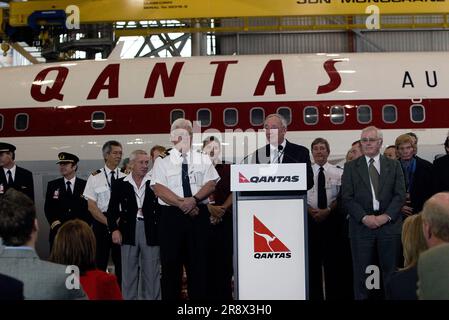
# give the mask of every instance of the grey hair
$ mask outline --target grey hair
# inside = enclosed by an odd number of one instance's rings
[[[193,126],[191,121],[183,118],[178,118],[172,123],[171,128],[171,132],[172,132],[177,129],[183,129],[188,130],[191,135],[193,132]]]
[[[106,161],[107,156],[111,151],[113,146],[116,146],[122,148],[122,146],[120,142],[114,140],[110,140],[105,143],[102,148],[103,157]]]
[[[283,127],[286,128],[287,128],[287,121],[284,116],[281,116],[283,115],[276,113],[274,113],[269,115],[265,118],[264,123],[264,127],[266,122],[269,118],[276,117],[281,121]]]
[[[129,162],[130,162],[134,161],[137,157],[139,155],[148,155],[148,153],[146,151],[142,150],[135,150],[130,154],[129,158]]]
[[[445,242],[449,242],[449,192],[440,192],[431,197],[430,199],[425,202],[421,215],[424,222],[426,222],[430,227],[431,232],[437,237]]]
[[[374,126],[371,126],[364,128],[362,131],[361,135],[363,135],[363,133],[370,131],[375,131],[376,133],[376,137],[380,139],[383,139],[383,134],[381,130]]]

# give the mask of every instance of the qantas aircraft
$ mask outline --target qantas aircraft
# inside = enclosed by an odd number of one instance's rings
[[[65,151],[77,154],[81,159],[79,173],[82,178],[102,166],[101,147],[106,140],[115,139],[123,143],[125,156],[135,149],[149,150],[155,144],[170,145],[168,132],[172,121],[180,117],[199,121],[195,129],[194,145],[199,146],[203,137],[213,134],[222,140],[225,160],[238,162],[246,155],[265,143],[263,120],[266,115],[277,112],[285,116],[289,122],[287,140],[309,147],[315,137],[324,137],[330,142],[331,158],[336,161],[343,159],[352,142],[358,139],[362,128],[373,125],[383,129],[385,146],[393,143],[398,135],[413,130],[419,137],[419,155],[432,161],[435,154],[444,152],[443,143],[448,133],[449,119],[449,57],[447,53],[399,53],[325,54],[309,55],[224,56],[160,59],[146,59],[66,62],[0,69],[0,140],[17,145],[16,162],[34,172],[36,199],[39,215],[43,216],[43,205],[46,183],[58,175],[58,168],[55,163],[57,153]]]

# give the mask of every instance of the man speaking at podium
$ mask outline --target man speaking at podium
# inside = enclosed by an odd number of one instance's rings
[[[266,137],[268,144],[265,146],[257,150],[252,154],[251,163],[256,164],[283,163],[306,163],[307,167],[307,190],[311,189],[314,183],[313,172],[311,165],[309,151],[306,147],[292,143],[285,139],[285,137],[287,130],[287,121],[281,114],[269,114],[264,121],[264,126]],[[301,194],[305,194],[307,191],[301,191]]]

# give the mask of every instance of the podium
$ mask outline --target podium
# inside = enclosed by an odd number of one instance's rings
[[[306,300],[308,295],[307,226],[306,195],[307,185],[306,164],[300,163],[291,164],[244,164],[231,166],[231,190],[233,194],[234,242],[234,282],[235,298],[241,300]]]

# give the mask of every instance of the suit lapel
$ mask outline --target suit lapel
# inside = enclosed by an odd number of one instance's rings
[[[354,161],[357,161],[356,165],[358,174],[359,174],[362,180],[366,185],[369,190],[371,190],[371,185],[369,177],[368,168],[366,162],[365,156],[361,155],[357,160]]]
[[[286,156],[289,154],[290,150],[290,144],[288,140],[286,140],[286,145],[283,153],[283,157],[281,158],[283,158],[281,163],[290,163],[289,158],[289,156]]]
[[[124,185],[126,186],[126,193],[129,199],[128,201],[134,205],[137,209],[138,206],[135,193],[134,190],[134,188],[132,184],[128,182],[127,181]]]

